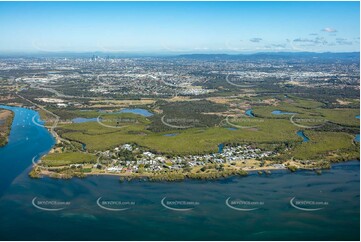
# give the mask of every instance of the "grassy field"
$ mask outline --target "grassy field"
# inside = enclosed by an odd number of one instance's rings
[[[321,109],[320,112],[325,118],[331,122],[343,125],[350,126],[359,126],[359,122],[360,120],[356,118],[356,115],[359,115],[359,110],[357,109]]]
[[[95,155],[86,153],[74,152],[70,152],[66,153],[52,153],[45,156],[42,160],[42,165],[45,166],[53,167],[58,166],[63,166],[73,164],[74,164],[95,163],[97,158]]]
[[[231,126],[226,124],[225,127],[198,128],[180,129],[175,129],[165,132],[152,132],[147,129],[150,122],[147,118],[141,117],[138,115],[127,115],[128,118],[132,117],[137,119],[137,123],[122,123],[116,128],[116,119],[114,115],[105,115],[102,123],[108,126],[112,126],[115,128],[105,127],[96,122],[92,122],[64,125],[59,129],[59,133],[65,138],[85,143],[90,152],[97,150],[105,150],[110,149],[125,143],[134,143],[162,153],[181,154],[201,154],[217,151],[219,143],[226,143],[234,142],[245,143],[255,143],[296,142],[302,139],[296,135],[298,128],[286,120],[265,119],[255,123],[255,119],[248,118],[244,119],[230,120],[234,125],[249,126],[255,126],[257,129],[240,129],[230,130],[226,128]],[[164,134],[176,133],[176,136],[164,136]]]
[[[330,155],[336,152],[344,151],[345,154],[350,153],[350,154],[359,153],[358,146],[353,143],[352,141],[354,137],[350,135],[345,133],[335,132],[326,132],[304,131],[305,135],[310,138],[310,141],[298,145],[290,152],[291,156],[297,159],[303,160],[314,159],[325,159],[326,155]]]
[[[306,109],[313,109],[320,108],[320,107],[324,106],[324,104],[320,102],[314,100],[308,99],[303,99],[292,96],[290,96],[290,98],[293,102],[292,103],[294,106]]]
[[[313,121],[318,119],[322,124],[321,120],[327,121],[341,125],[350,126],[354,127],[359,126],[359,120],[354,117],[359,114],[359,109],[341,108],[335,109],[331,109],[321,108],[322,104],[318,102],[314,101],[306,100],[302,100],[296,99],[297,101],[291,103],[281,102],[276,106],[256,106],[253,108],[253,112],[257,117],[264,118],[289,119],[291,115],[276,115],[272,114],[272,111],[279,110],[284,112],[297,113],[297,118],[305,119],[309,119]]]

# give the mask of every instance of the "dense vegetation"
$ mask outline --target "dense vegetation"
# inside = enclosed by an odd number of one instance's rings
[[[14,115],[15,114],[11,111],[6,110],[9,114],[5,119],[1,119],[0,122],[0,147],[6,145],[8,141],[8,137],[10,134],[11,126],[13,121]],[[2,112],[1,108],[0,110],[0,114]]]

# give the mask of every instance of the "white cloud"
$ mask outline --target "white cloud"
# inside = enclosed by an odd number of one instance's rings
[[[320,44],[324,45],[328,43],[327,42],[323,37],[317,37],[313,39],[303,38],[297,38],[293,40],[294,42],[305,43],[312,45],[322,45]]]
[[[324,32],[333,33],[337,32],[337,30],[333,28],[327,27],[321,30]]]

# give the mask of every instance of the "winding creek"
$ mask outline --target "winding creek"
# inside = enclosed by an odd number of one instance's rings
[[[245,111],[245,113],[247,116],[252,118],[255,117],[252,109],[249,109]]]
[[[5,240],[182,240],[359,240],[360,195],[359,190],[360,176],[358,160],[333,165],[332,169],[323,171],[320,176],[310,171],[291,173],[287,171],[273,171],[271,175],[259,175],[253,172],[247,177],[234,177],[213,181],[154,182],[136,181],[120,183],[117,176],[95,176],[82,179],[61,180],[46,178],[31,180],[28,176],[32,158],[47,153],[54,144],[54,139],[46,129],[31,122],[33,116],[39,119],[37,112],[22,108],[0,106],[15,111],[15,116],[8,144],[0,149],[1,180],[0,187],[0,239]],[[187,201],[192,205],[184,210],[172,210],[172,202],[165,206],[165,201]],[[106,209],[102,200],[123,202],[127,205],[119,209]],[[242,208],[232,201],[246,201],[255,203],[251,208]],[[304,201],[322,203],[316,207],[308,208],[294,201]],[[59,207],[50,207],[43,202],[41,207],[37,201],[56,201]]]
[[[303,142],[308,142],[310,139],[305,135],[303,130],[299,130],[297,133],[297,135],[301,137],[303,140]]]
[[[273,115],[289,115],[296,114],[291,112],[286,112],[278,110],[275,110],[271,112]]]

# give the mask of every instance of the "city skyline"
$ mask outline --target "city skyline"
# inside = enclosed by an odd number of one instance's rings
[[[166,53],[170,54],[187,53],[243,53],[291,51],[312,52],[358,52],[360,43],[359,2],[0,2],[0,30],[3,34],[0,40],[0,52],[6,53],[17,52],[93,52],[97,51],[113,53]]]

